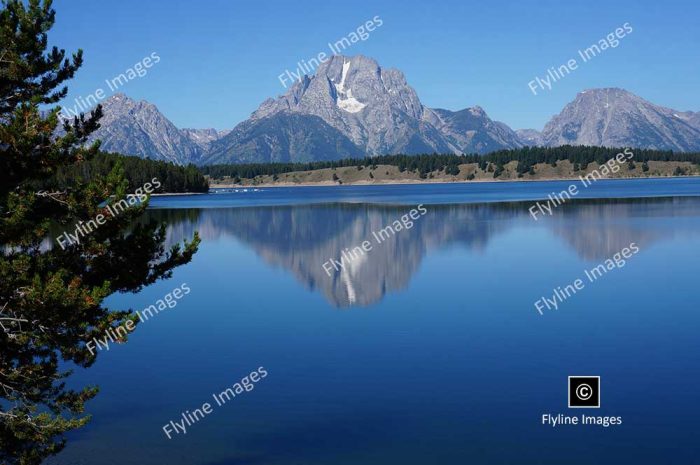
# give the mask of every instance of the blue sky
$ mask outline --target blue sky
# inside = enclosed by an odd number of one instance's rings
[[[294,70],[297,62],[327,50],[327,42],[338,40],[378,14],[384,23],[366,40],[353,45],[345,55],[363,54],[375,58],[381,66],[401,69],[426,106],[456,110],[480,104],[490,116],[515,128],[540,128],[582,89],[598,87],[622,87],[652,102],[679,110],[700,111],[700,4],[697,0],[673,1],[509,1],[376,1],[334,2],[313,0],[301,2],[282,1],[168,0],[121,0],[115,3],[91,0],[56,0],[57,24],[50,34],[50,42],[67,50],[84,49],[85,64],[71,84],[66,107],[101,88],[111,94],[105,82],[154,52],[162,59],[144,77],[132,80],[120,89],[130,97],[151,101],[179,127],[228,129],[247,118],[263,100],[286,92],[277,77],[287,69]],[[610,48],[535,96],[528,87],[529,80],[545,76],[550,66],[559,66],[626,22],[634,29],[616,48]]]

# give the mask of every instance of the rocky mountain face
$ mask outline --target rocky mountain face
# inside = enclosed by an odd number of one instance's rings
[[[689,112],[687,112],[692,114],[691,115],[687,117],[690,124],[691,124],[695,127],[699,129],[700,129],[700,112],[698,112],[692,113],[693,112]]]
[[[477,106],[456,112],[440,109],[431,110],[438,118],[430,122],[448,139],[452,146],[459,148],[457,152],[466,153],[478,153],[482,154],[503,149],[518,148],[524,145],[519,136],[509,127],[503,123],[491,120],[481,107]]]
[[[607,88],[587,90],[582,92],[546,125],[542,133],[542,141],[545,146],[557,146],[566,144],[617,147],[629,147],[670,150],[683,152],[700,150],[700,131],[697,114],[688,111],[684,116],[680,112],[653,104],[623,89]]]
[[[91,135],[90,142],[100,138],[102,142],[101,150],[172,162],[177,164],[198,163],[207,150],[209,142],[219,137],[215,130],[180,130],[158,110],[156,106],[145,101],[136,101],[122,94],[115,94],[102,102],[104,116],[100,121],[101,127]]]
[[[212,128],[206,129],[199,129],[185,128],[180,130],[181,133],[204,151],[208,150],[210,144],[224,136],[230,132],[229,130],[221,131]]]
[[[523,145],[528,146],[540,146],[544,145],[542,141],[542,136],[541,132],[534,129],[520,129],[515,131]]]
[[[427,108],[420,101],[415,91],[407,83],[403,73],[395,69],[383,69],[375,60],[363,56],[347,57],[336,55],[320,66],[314,76],[304,78],[293,85],[284,96],[264,101],[248,120],[238,125],[231,133],[214,144],[204,163],[255,161],[304,161],[310,159],[336,159],[355,154],[364,155],[433,153],[484,153],[502,148],[521,147],[522,143],[514,132],[504,124],[492,121],[481,108],[477,107],[455,112]],[[311,136],[310,140],[300,143],[304,134]],[[342,152],[332,152],[336,148]]]
[[[212,143],[203,164],[279,162],[303,162],[362,157],[366,154],[342,133],[325,122],[319,116],[305,115],[284,111],[254,121],[248,120],[238,125],[226,136]]]
[[[680,118],[684,120],[689,124],[695,128],[700,129],[700,112],[694,112],[688,111],[679,114]]]

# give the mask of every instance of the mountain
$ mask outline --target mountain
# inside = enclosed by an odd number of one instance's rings
[[[101,127],[90,137],[91,141],[99,138],[102,142],[101,148],[106,151],[117,152],[126,155],[134,155],[144,158],[168,161],[178,164],[189,161],[196,161],[202,156],[202,150],[169,121],[154,105],[145,101],[135,101],[122,94],[116,94],[102,102],[104,115],[100,122]]]
[[[204,129],[183,128],[179,131],[192,142],[199,146],[204,151],[208,150],[209,146],[212,142],[217,140],[229,133],[231,131],[220,131],[212,128]]]
[[[459,148],[458,152],[467,153],[478,153],[482,154],[502,149],[519,148],[525,145],[520,138],[513,130],[503,123],[491,120],[480,106],[476,106],[455,112],[441,109],[432,110],[438,117],[438,121],[431,122],[445,135],[452,145]]]
[[[520,140],[523,145],[528,146],[541,146],[543,145],[541,132],[534,129],[520,129],[515,131]]]
[[[126,155],[133,155],[144,158],[167,161],[179,164],[198,163],[207,150],[210,143],[224,134],[213,129],[179,129],[159,111],[155,105],[145,101],[136,101],[119,92],[102,102],[104,116],[100,121],[101,127],[91,135],[90,142],[100,138],[102,142],[101,149],[108,152],[116,152]]]
[[[684,120],[689,124],[695,128],[700,129],[700,112],[687,111],[685,112],[679,113],[680,118]]]
[[[561,113],[549,121],[542,132],[542,141],[544,145],[552,146],[565,145],[583,145],[617,147],[628,147],[682,151],[700,151],[700,127],[697,114],[688,111],[683,117],[680,112],[653,104],[625,90],[616,88],[604,88],[587,90],[579,93],[573,101],[565,106]]]
[[[209,152],[203,164],[248,163],[273,162],[298,162],[326,160],[364,156],[364,152],[339,131],[326,123],[320,117],[284,111],[254,121],[248,120],[236,126],[228,135],[217,141],[212,142]]]
[[[689,112],[687,112],[691,114],[688,116],[688,120],[690,124],[699,129],[700,129],[700,112],[694,112],[696,113]]]
[[[450,153],[484,153],[527,146],[581,145],[657,149],[683,152],[700,151],[700,112],[678,111],[653,104],[625,90],[614,88],[592,89],[581,92],[546,124],[542,132],[532,129],[514,131],[505,124],[491,119],[481,107],[477,106],[457,111],[429,108],[423,105],[400,71],[382,68],[375,60],[363,56],[347,57],[335,55],[320,65],[313,77],[305,76],[280,97],[265,100],[251,116],[229,132],[212,129],[178,129],[151,103],[133,100],[119,93],[103,101],[104,115],[100,129],[90,138],[103,140],[103,150],[183,164],[206,164],[317,161],[385,154]]]
[[[232,162],[325,160],[354,156],[392,154],[487,152],[498,149],[520,147],[522,143],[514,132],[504,124],[492,121],[481,108],[477,107],[455,112],[444,110],[433,110],[423,105],[400,71],[382,68],[375,60],[363,56],[347,57],[336,54],[320,65],[313,77],[305,76],[280,97],[264,101],[249,119],[240,124],[229,134],[212,144],[210,152],[203,160],[204,164]]]

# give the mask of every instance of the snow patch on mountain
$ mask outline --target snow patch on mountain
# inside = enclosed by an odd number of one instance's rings
[[[351,89],[345,89],[345,82],[351,63],[350,61],[343,63],[342,70],[341,80],[339,84],[334,84],[338,95],[337,102],[336,101],[338,107],[350,113],[356,113],[362,110],[366,105],[360,102],[355,98],[353,97]],[[346,98],[341,98],[342,96]]]

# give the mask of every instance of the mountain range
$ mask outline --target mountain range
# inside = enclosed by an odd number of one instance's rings
[[[210,129],[179,129],[151,103],[133,100],[122,94],[115,94],[103,102],[104,116],[92,139],[101,139],[103,150],[184,164],[254,163],[267,162],[301,162],[387,154],[450,153],[486,153],[498,150],[534,146],[584,145],[659,149],[685,152],[700,151],[700,112],[678,111],[656,105],[622,89],[608,88],[583,90],[539,131],[532,129],[513,130],[504,123],[492,120],[480,106],[455,111],[429,108],[423,104],[400,70],[383,68],[373,59],[362,56],[348,57],[336,55],[320,65],[313,77],[305,76],[280,97],[265,100],[252,115],[229,131]]]

